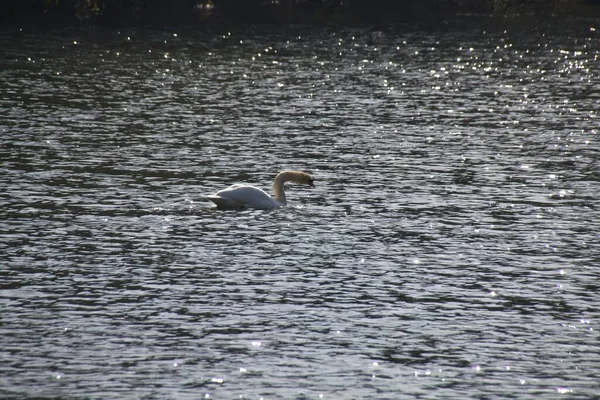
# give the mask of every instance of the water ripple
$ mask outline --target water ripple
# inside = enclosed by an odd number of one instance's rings
[[[263,397],[320,398],[397,397],[398,393],[421,398],[504,397],[589,398],[596,393],[597,298],[599,155],[597,124],[598,45],[595,31],[580,20],[553,26],[541,20],[517,26],[473,19],[430,28],[407,26],[378,28],[251,27],[227,32],[66,30],[49,32],[3,29],[1,144],[0,271],[1,395],[5,397],[176,398]],[[269,211],[219,212],[202,197],[234,182],[250,182],[269,190],[275,172],[286,168],[305,169],[314,175],[317,190],[289,186],[290,207]]]

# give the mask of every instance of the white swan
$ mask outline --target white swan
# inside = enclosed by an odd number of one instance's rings
[[[218,209],[243,209],[247,208],[264,209],[270,209],[278,207],[285,206],[287,202],[284,190],[284,183],[289,181],[301,184],[306,184],[314,188],[314,183],[312,177],[308,174],[301,171],[293,171],[287,170],[279,173],[276,177],[273,184],[274,199],[264,191],[256,187],[242,184],[235,184],[212,195],[205,196],[210,200],[216,204]]]

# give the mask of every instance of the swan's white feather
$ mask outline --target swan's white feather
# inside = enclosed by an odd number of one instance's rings
[[[206,197],[214,202],[219,208],[228,209],[252,208],[261,209],[269,209],[281,206],[282,204],[275,200],[268,194],[264,191],[254,186],[240,184],[236,184],[219,191],[214,195]]]

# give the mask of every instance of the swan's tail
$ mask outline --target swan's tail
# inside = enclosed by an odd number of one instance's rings
[[[243,209],[244,205],[234,200],[216,195],[207,195],[206,198],[216,204],[218,209],[229,210],[236,210]]]

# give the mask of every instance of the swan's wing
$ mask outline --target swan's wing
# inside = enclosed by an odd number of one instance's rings
[[[280,206],[280,204],[269,196],[266,192],[253,186],[237,184],[229,187],[218,192],[213,196],[208,196],[209,199],[214,202],[220,207],[225,206],[228,208],[252,208],[267,209]],[[217,202],[214,200],[218,198]]]

